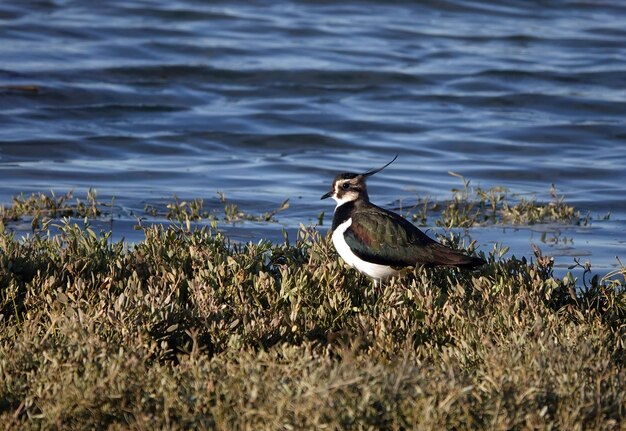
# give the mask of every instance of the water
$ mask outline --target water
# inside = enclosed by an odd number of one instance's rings
[[[531,255],[530,242],[556,257],[561,272],[577,258],[588,259],[601,274],[617,267],[615,256],[626,257],[626,174],[623,168],[626,154],[626,3],[597,1],[509,2],[450,1],[402,2],[226,2],[130,0],[99,2],[60,0],[0,3],[0,203],[21,192],[96,188],[103,201],[114,195],[118,210],[113,226],[116,236],[137,239],[132,226],[146,204],[162,205],[174,196],[203,198],[208,208],[219,208],[218,190],[246,211],[257,213],[275,209],[288,197],[291,205],[274,224],[247,222],[225,227],[237,239],[281,238],[281,228],[292,232],[301,223],[314,224],[320,211],[332,214],[332,204],[319,200],[336,172],[364,170],[382,165],[397,153],[401,157],[384,172],[370,179],[370,195],[374,202],[391,207],[395,201],[414,202],[418,196],[444,200],[460,182],[446,172],[459,172],[481,187],[504,186],[515,192],[546,199],[552,182],[569,202],[595,217],[590,226],[482,227],[468,232],[487,251],[496,241],[511,247],[513,255]],[[597,219],[611,212],[610,220]]]

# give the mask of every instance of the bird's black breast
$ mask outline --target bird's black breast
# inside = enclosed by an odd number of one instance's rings
[[[354,209],[354,202],[347,202],[337,207],[334,213],[332,227],[332,232],[342,223],[349,219]]]

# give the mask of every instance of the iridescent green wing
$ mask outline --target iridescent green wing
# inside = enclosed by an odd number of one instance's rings
[[[349,228],[344,233],[345,240],[355,254],[363,260],[374,263],[393,266],[409,266],[417,264],[428,264],[435,258],[433,246],[441,246],[427,236],[412,224],[398,215],[376,207],[352,213],[352,222]]]

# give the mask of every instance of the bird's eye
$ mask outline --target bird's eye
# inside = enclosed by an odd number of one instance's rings
[[[342,188],[346,190],[350,188],[350,184],[346,182],[342,184]]]

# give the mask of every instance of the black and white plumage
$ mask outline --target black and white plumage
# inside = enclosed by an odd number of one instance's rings
[[[375,205],[369,201],[366,184],[366,178],[382,170],[395,160],[398,156],[382,167],[362,174],[350,173],[343,173],[336,176],[330,191],[322,196],[322,200],[331,196],[337,203],[333,217],[332,232],[332,240],[337,251],[346,263],[374,279],[376,283],[398,273],[401,268],[415,266],[451,266],[472,269],[487,263],[481,258],[470,256],[445,246],[432,239],[407,220],[395,213]]]

